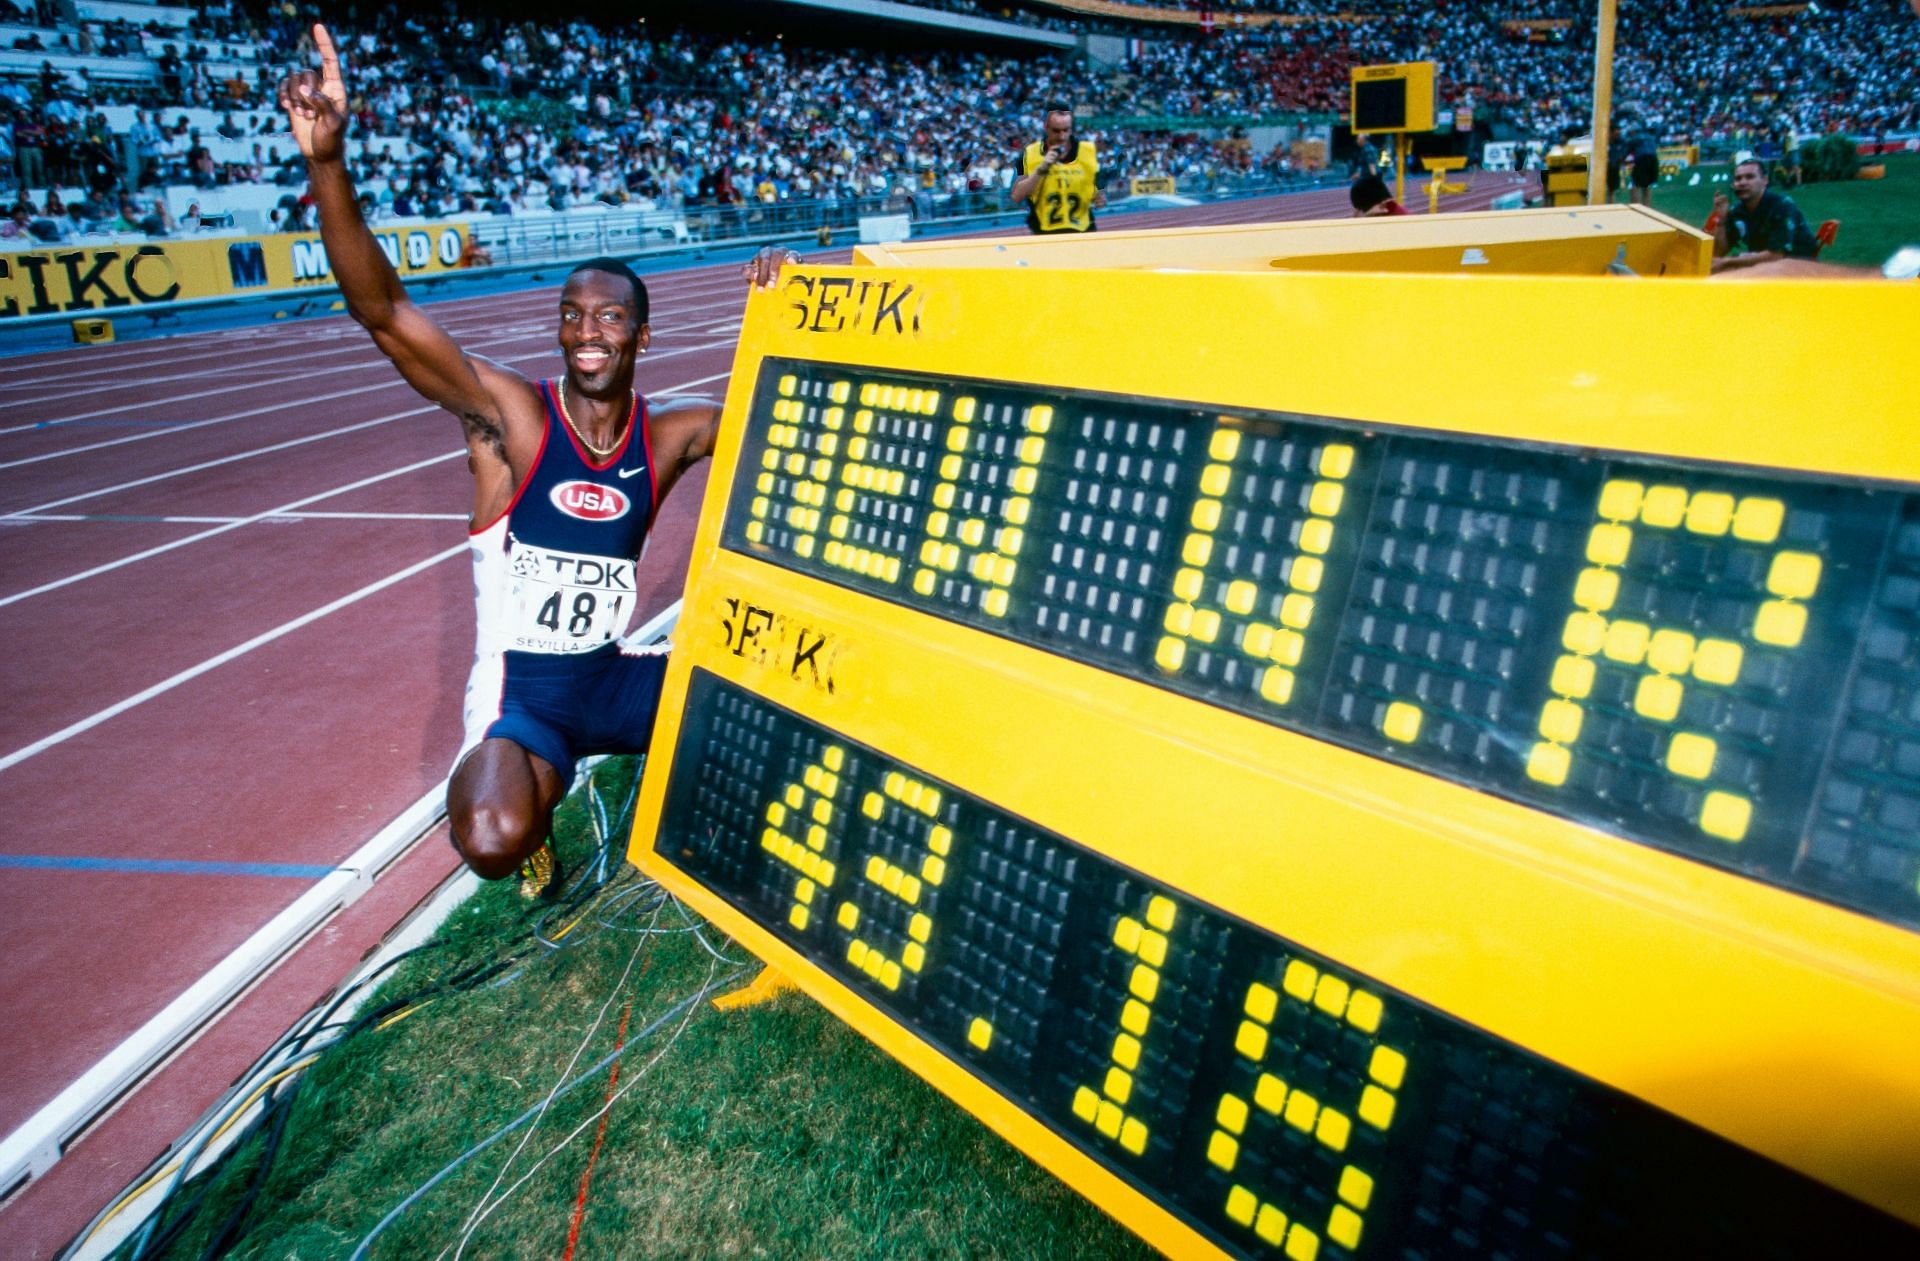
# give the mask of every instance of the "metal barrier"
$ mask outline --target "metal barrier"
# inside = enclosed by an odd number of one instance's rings
[[[703,259],[710,248],[723,254],[756,244],[786,242],[806,249],[824,226],[840,244],[853,241],[861,217],[907,213],[913,238],[1018,227],[1026,212],[997,190],[733,206],[695,206],[682,212],[599,209],[532,216],[480,215],[465,219],[471,239],[490,253],[493,265],[437,272],[407,279],[407,288],[423,295],[477,292],[503,283],[512,275],[604,254],[663,266]],[[257,291],[115,309],[115,321],[142,315],[154,325],[186,315],[269,301],[297,315],[339,308],[337,288],[325,284],[291,291]],[[1313,175],[1180,174],[1176,183],[1180,202],[1210,202],[1308,190],[1345,182],[1338,172]],[[46,315],[10,317],[3,325],[8,333],[68,327],[74,313],[62,311]],[[1116,196],[1102,216],[1123,217],[1131,210],[1166,204],[1155,199]],[[384,221],[375,230],[403,229],[414,221]],[[1110,188],[1116,195],[1125,184],[1123,175]]]
[[[541,217],[480,216],[473,219],[473,239],[490,253],[496,266],[535,264],[607,254],[625,256],[681,246],[816,236],[824,227],[837,239],[856,230],[862,217],[906,214],[916,234],[998,226],[1024,215],[1024,207],[1010,203],[1001,189],[952,193],[923,191],[856,198],[688,206],[683,209],[637,212],[613,208],[563,212]],[[1290,175],[1283,177],[1222,172],[1209,175],[1180,174],[1176,183],[1181,197],[1206,201],[1303,190],[1323,184],[1333,176]],[[1109,212],[1125,211],[1127,198],[1116,196]]]

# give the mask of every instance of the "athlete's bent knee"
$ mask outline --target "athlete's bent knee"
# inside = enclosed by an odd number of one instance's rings
[[[497,880],[514,874],[528,855],[545,839],[544,821],[535,817],[533,812],[517,807],[475,802],[451,818],[453,842],[468,867],[483,879]]]

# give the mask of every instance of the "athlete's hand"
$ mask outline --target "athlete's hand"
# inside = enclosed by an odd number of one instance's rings
[[[310,161],[335,162],[343,156],[347,118],[348,98],[341,76],[338,55],[324,25],[316,24],[312,33],[321,58],[321,71],[301,70],[289,74],[279,88],[279,104],[288,114],[294,138],[303,156]]]
[[[770,245],[763,248],[743,266],[743,277],[752,288],[770,289],[774,287],[779,271],[783,266],[798,264],[803,260],[794,250],[775,245]]]

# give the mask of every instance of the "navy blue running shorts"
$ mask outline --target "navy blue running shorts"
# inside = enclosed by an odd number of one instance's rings
[[[560,773],[564,788],[571,785],[578,759],[591,755],[643,753],[648,747],[659,704],[667,661],[666,651],[624,651],[616,642],[590,652],[575,654],[535,654],[508,650],[498,655],[499,669],[482,669],[491,662],[477,662],[467,695],[466,736],[455,766],[484,738],[506,738],[551,764]],[[485,695],[497,676],[497,699]]]

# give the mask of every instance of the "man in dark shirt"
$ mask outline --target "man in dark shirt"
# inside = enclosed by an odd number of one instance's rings
[[[1801,211],[1786,195],[1770,191],[1766,168],[1757,160],[1749,159],[1736,164],[1732,186],[1738,203],[1730,204],[1725,194],[1715,195],[1714,210],[1720,219],[1715,230],[1713,272],[1741,268],[1786,258],[1811,259],[1817,252],[1817,245]]]
[[[1651,206],[1652,189],[1659,179],[1658,142],[1652,133],[1643,127],[1634,132],[1628,142],[1629,168],[1629,202]]]
[[[161,82],[161,93],[167,105],[177,103],[183,92],[183,68],[181,60],[174,45],[170,43],[163,46],[163,51],[158,63]]]
[[[43,189],[48,182],[43,150],[47,140],[46,129],[30,110],[19,113],[14,132],[15,168],[23,193],[27,188]]]
[[[198,129],[193,127],[190,132],[190,142],[185,158],[188,177],[198,188],[213,188],[217,182],[214,162],[209,149],[203,142]]]

